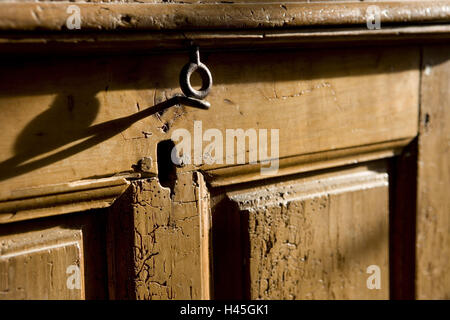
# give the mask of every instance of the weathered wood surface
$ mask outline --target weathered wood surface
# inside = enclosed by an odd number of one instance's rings
[[[202,59],[212,70],[215,87],[207,99],[213,106],[208,112],[177,105],[164,112],[146,107],[157,105],[178,91],[178,72],[187,61],[186,54],[94,57],[19,57],[1,61],[0,102],[2,137],[0,144],[0,218],[8,222],[107,206],[128,186],[124,178],[106,178],[113,183],[102,185],[102,179],[120,173],[129,178],[152,177],[132,182],[131,187],[111,209],[108,234],[109,284],[110,298],[147,299],[207,299],[213,297],[272,299],[388,299],[390,286],[405,283],[400,277],[389,283],[389,276],[399,276],[403,265],[389,275],[389,202],[408,201],[389,189],[388,178],[395,179],[398,172],[388,172],[386,161],[349,167],[341,166],[394,156],[418,134],[418,107],[421,106],[418,170],[416,298],[450,298],[448,261],[450,256],[448,123],[449,46],[425,48],[422,57],[417,46],[271,52],[202,52]],[[82,33],[65,29],[68,3],[0,3],[0,48],[41,43],[88,43],[94,48],[108,48],[130,43],[130,48],[185,48],[189,40],[198,38],[207,47],[250,46],[257,43],[284,44],[356,40],[371,41],[429,35],[434,38],[449,37],[450,1],[398,1],[339,3],[271,3],[257,4],[169,4],[143,0],[147,3],[76,3],[82,9]],[[0,229],[0,298],[72,298],[107,297],[105,282],[106,249],[102,247],[104,222],[85,230],[81,225],[49,228],[37,225],[28,233],[17,226]],[[280,129],[280,169],[277,180],[260,182],[259,165],[212,165],[186,166],[165,182],[158,183],[157,142],[169,139],[176,128],[185,128],[193,135],[193,123],[199,119],[205,129]],[[398,24],[381,30],[366,31],[365,9],[375,3],[384,13],[382,24]],[[81,290],[67,290],[66,264],[81,266]],[[215,216],[214,253],[210,244],[210,204],[203,173],[213,187]],[[372,264],[381,267],[381,290],[368,290],[366,269]],[[403,252],[415,243],[407,236],[396,248]],[[211,254],[215,255],[214,275],[216,292],[211,292]],[[349,26],[353,29],[326,30],[327,25]],[[147,160],[145,171],[137,165],[144,156]],[[50,218],[51,222],[74,218],[70,216]],[[329,169],[285,178],[279,176]],[[408,209],[407,215],[414,206],[396,206],[394,210]],[[424,27],[411,26],[420,22],[434,23]],[[8,31],[33,31],[20,36]],[[252,150],[248,145],[241,151],[247,156]],[[310,32],[303,27],[322,27]],[[405,151],[401,157],[416,157]],[[414,287],[401,288],[412,294]],[[140,29],[155,32],[136,34]],[[413,179],[403,181],[415,187]],[[98,245],[93,239],[99,230]],[[117,30],[130,32],[105,34]]]
[[[369,6],[375,5],[371,2],[358,2],[338,3],[334,2],[306,3],[273,3],[268,2],[259,4],[233,3],[196,4],[156,3],[98,3],[76,3],[81,12],[81,30],[154,30],[242,29],[249,28],[276,28],[309,27],[329,25],[360,25],[365,26],[367,20],[366,11]],[[66,21],[69,16],[67,3],[50,2],[30,3],[17,2],[13,3],[0,3],[0,31],[31,31],[35,30],[58,31],[66,29]],[[377,5],[382,13],[382,22],[388,24],[397,23],[410,24],[420,22],[448,22],[450,18],[450,1],[377,1]]]
[[[178,73],[187,60],[185,55],[163,55],[128,57],[124,56],[83,58],[47,58],[4,60],[1,65],[3,71],[0,77],[0,102],[2,137],[0,141],[0,199],[10,198],[11,192],[43,185],[112,176],[120,172],[134,172],[133,168],[141,158],[150,156],[152,164],[147,173],[155,175],[157,171],[156,143],[168,139],[176,128],[185,128],[193,135],[193,121],[202,120],[203,129],[216,128],[223,132],[229,128],[279,129],[279,155],[281,159],[305,155],[316,162],[330,158],[330,153],[349,148],[366,146],[412,138],[417,134],[418,76],[419,53],[416,47],[347,50],[287,51],[280,56],[279,52],[239,53],[212,53],[203,55],[202,59],[211,69],[214,79],[214,86],[207,100],[213,105],[209,111],[177,106],[171,107],[165,112],[158,112],[157,108],[145,109],[165,100],[178,91]],[[227,166],[226,163],[200,166],[203,171]],[[395,146],[389,145],[384,150],[391,152]],[[249,153],[248,144],[242,152]],[[351,159],[351,148],[346,156]]]
[[[210,270],[209,261],[210,257],[209,234],[210,224],[208,198],[201,174],[186,173],[177,175],[177,180],[171,189],[161,186],[156,178],[133,182],[130,189],[111,208],[109,243],[110,291],[111,299],[207,299],[211,298],[210,287]]]
[[[381,143],[366,145],[358,147],[353,147],[296,156],[280,159],[279,164],[278,176],[282,176],[286,175],[312,171],[320,169],[331,168],[346,165],[393,157],[401,153],[402,148],[411,142],[411,138],[407,138],[385,143]],[[205,170],[206,178],[211,186],[217,187],[259,180],[261,179],[261,164],[245,164],[221,168]]]
[[[0,299],[84,299],[85,295],[84,276],[84,268],[82,235],[79,230],[65,230],[60,228],[38,231],[14,235],[0,235]],[[70,289],[67,285],[67,280],[70,275],[66,273],[68,266],[79,267],[80,287]],[[73,274],[73,270],[68,270]]]
[[[253,48],[260,47],[327,47],[339,45],[374,45],[390,43],[397,45],[406,41],[417,44],[450,38],[450,28],[446,22],[449,18],[448,1],[376,1],[378,3],[353,1],[344,3],[328,1],[296,1],[247,3],[239,0],[226,3],[219,1],[184,1],[180,4],[148,0],[138,1],[116,1],[84,3],[80,1],[67,3],[56,1],[41,1],[37,3],[0,3],[0,27],[7,31],[0,34],[0,49],[2,53],[16,54],[25,52],[29,54],[56,53],[64,54],[83,53],[109,54],[113,52],[146,53],[158,50],[178,49],[185,50],[190,41],[194,41],[203,48],[228,49],[235,47]],[[366,24],[367,8],[376,4],[381,13],[381,29],[369,29]],[[72,15],[66,11],[69,5],[77,5],[80,10],[80,29],[67,30],[66,21]],[[153,27],[152,32],[135,32]],[[16,29],[31,31],[17,34]],[[58,32],[46,32],[46,28]],[[428,24],[416,26],[424,21]]]
[[[123,177],[113,177],[109,178],[88,180],[72,182],[18,190],[11,190],[9,197],[0,202],[0,224],[51,216],[86,210],[108,207],[123,193],[130,183]]]
[[[106,251],[105,235],[106,225],[104,212],[99,210],[54,217],[47,219],[40,219],[4,225],[0,225],[0,299],[108,299],[107,284]]]
[[[6,55],[27,54],[59,54],[63,55],[84,54],[107,55],[120,53],[127,54],[153,54],[160,51],[177,50],[186,51],[190,41],[198,44],[202,49],[219,50],[240,49],[245,48],[261,49],[312,48],[355,47],[367,46],[394,45],[434,43],[438,41],[444,41],[450,39],[450,26],[446,24],[429,24],[420,26],[384,25],[379,29],[367,29],[367,27],[347,28],[339,28],[325,27],[311,30],[302,28],[285,30],[261,30],[257,29],[241,30],[217,30],[181,31],[164,33],[150,32],[123,32],[103,33],[99,31],[94,32],[72,32],[69,37],[64,33],[0,33],[0,51]]]
[[[215,266],[223,272],[216,275],[217,284],[215,288],[221,298],[230,298],[227,294],[235,295],[242,289],[242,296],[253,299],[389,299],[389,255],[388,217],[389,213],[388,196],[388,177],[384,162],[311,175],[254,187],[238,188],[226,193],[229,202],[222,211],[212,213],[222,215],[222,219],[230,221],[237,218],[230,226],[218,225],[214,220],[215,243],[225,254],[215,257]],[[368,289],[367,280],[370,275],[365,272],[370,265],[377,265],[381,271],[381,289]],[[221,288],[222,284],[226,283],[228,274],[224,273],[228,268],[232,274],[234,264],[241,275],[232,280],[241,282],[242,288]],[[234,227],[239,232],[241,257],[232,248],[235,236],[225,228]],[[219,263],[229,267],[219,267]],[[224,293],[220,290],[231,290]]]
[[[450,95],[449,87],[450,79],[450,47],[447,45],[424,47],[422,73],[420,130],[419,141],[418,178],[417,234],[416,239],[417,256],[416,261],[416,298],[421,299],[450,299],[450,199],[449,195],[450,183]]]

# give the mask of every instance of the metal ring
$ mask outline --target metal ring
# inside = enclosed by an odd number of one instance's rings
[[[195,63],[191,62],[186,64],[181,71],[180,76],[180,86],[182,91],[186,96],[201,99],[205,98],[208,95],[212,85],[212,76],[208,68],[202,63]],[[191,85],[190,78],[194,71],[198,71],[201,77],[202,81],[202,87],[198,90],[194,89]]]

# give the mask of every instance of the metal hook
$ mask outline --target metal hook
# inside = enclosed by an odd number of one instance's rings
[[[180,74],[180,86],[182,91],[186,96],[190,98],[203,99],[208,95],[210,90],[212,86],[212,76],[208,68],[200,61],[200,57],[199,50],[198,46],[194,46],[190,54],[190,62],[183,67]],[[202,87],[198,90],[193,88],[190,82],[190,77],[196,70],[201,77],[202,81]]]
[[[155,106],[161,111],[175,105],[179,104],[197,108],[207,110],[210,108],[210,103],[203,100],[208,94],[212,85],[212,77],[209,70],[200,60],[199,48],[197,46],[193,46],[190,55],[190,62],[183,67],[180,74],[180,86],[184,94],[176,94],[171,98]],[[202,79],[202,86],[200,90],[195,90],[190,83],[190,76],[198,69]]]

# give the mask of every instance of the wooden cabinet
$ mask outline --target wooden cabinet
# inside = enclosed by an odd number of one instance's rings
[[[66,30],[67,6],[57,2],[0,4],[2,58],[0,80],[0,138],[0,299],[10,299],[449,299],[450,205],[446,197],[450,184],[448,167],[450,47],[444,43],[450,35],[448,1],[375,2],[387,14],[380,30],[367,29],[365,13],[371,2],[333,3],[298,2],[255,4],[73,3],[81,12],[81,30]],[[163,103],[179,92],[179,72],[188,61],[191,41],[200,46],[201,61],[212,71],[213,87],[207,98],[209,111],[178,103],[166,108]],[[200,79],[193,79],[194,86],[201,86]]]

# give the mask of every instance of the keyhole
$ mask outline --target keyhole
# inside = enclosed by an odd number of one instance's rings
[[[158,172],[158,176],[159,182],[161,186],[169,188],[171,191],[171,196],[173,193],[176,180],[176,168],[174,163],[172,162],[171,155],[172,149],[176,146],[172,140],[165,140],[157,143],[157,156]]]

